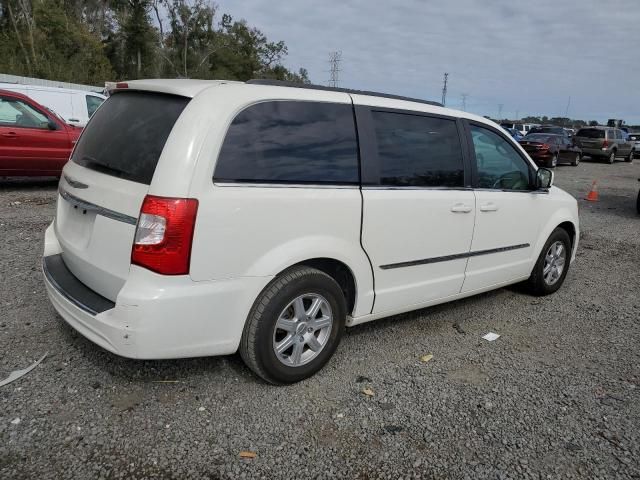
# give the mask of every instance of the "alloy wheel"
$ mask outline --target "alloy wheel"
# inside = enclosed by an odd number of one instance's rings
[[[559,241],[555,241],[549,248],[546,253],[543,271],[543,277],[546,284],[550,286],[554,285],[561,277],[565,267],[566,259],[566,249],[563,242]]]
[[[280,314],[276,323],[273,336],[273,349],[279,361],[285,365],[292,367],[296,367],[306,364],[316,358],[325,347],[329,339],[333,323],[333,314],[330,304],[322,295],[315,293],[307,293],[299,296],[289,303]]]

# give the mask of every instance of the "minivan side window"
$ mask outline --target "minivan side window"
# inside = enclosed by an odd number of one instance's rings
[[[250,106],[236,116],[228,130],[218,158],[214,174],[214,181],[273,183],[345,184],[359,184],[359,171],[356,133],[352,105],[302,101],[267,101]]]
[[[380,184],[391,186],[434,187],[464,187],[464,168],[461,144],[455,120],[404,113],[399,113],[384,111],[372,111],[372,115],[377,145],[377,149],[380,172]]]
[[[487,128],[472,125],[470,126],[477,167],[478,180],[477,184],[478,188],[513,190],[530,190],[530,171],[527,163],[510,143],[499,135]]]

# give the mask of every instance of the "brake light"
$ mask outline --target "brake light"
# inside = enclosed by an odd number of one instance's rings
[[[602,146],[603,150],[604,148],[608,148],[609,144],[608,140],[604,139],[606,140],[603,140]]]
[[[192,242],[198,204],[197,199],[159,197],[147,195],[143,202],[136,228],[131,260],[132,263],[164,275],[187,275],[189,271]]]
[[[540,145],[536,148],[543,150],[548,150],[550,147],[550,145],[549,145],[545,143],[545,144]]]
[[[124,82],[117,82],[115,85],[116,89],[127,89],[128,87],[128,83]]]

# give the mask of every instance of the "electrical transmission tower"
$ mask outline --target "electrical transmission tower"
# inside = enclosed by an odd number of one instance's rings
[[[502,119],[502,112],[504,105],[505,104],[498,104],[498,119]]]
[[[444,73],[444,79],[442,93],[442,98],[441,102],[443,106],[446,106],[446,97],[447,91],[448,73]]]
[[[330,87],[337,87],[339,83],[339,79],[340,65],[342,53],[341,51],[332,51],[329,56],[330,68],[330,78],[328,82]]]
[[[469,95],[465,93],[464,93],[460,96],[462,96],[462,110],[465,111],[466,111],[466,101]]]

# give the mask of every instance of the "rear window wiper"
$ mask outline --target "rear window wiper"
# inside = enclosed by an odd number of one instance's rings
[[[94,169],[94,170],[120,177],[127,174],[121,170],[111,167],[100,162],[92,157],[88,156],[84,156],[80,159],[83,163],[86,162],[85,165],[88,168]]]

